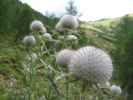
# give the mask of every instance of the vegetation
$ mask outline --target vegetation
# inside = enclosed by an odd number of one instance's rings
[[[49,30],[55,26],[55,22],[57,22],[57,18],[54,17],[50,19],[48,17],[44,16],[40,13],[32,9],[29,5],[25,4],[22,4],[20,1],[16,0],[1,0],[0,3],[0,23],[1,21],[0,28],[0,32],[3,38],[4,35],[6,39],[7,38],[6,36],[8,33],[8,36],[12,37],[15,42],[17,38],[18,39],[20,39],[21,38],[30,32],[29,27],[30,22],[35,19],[41,20],[46,26],[48,29]],[[45,24],[46,23],[48,24]]]
[[[127,93],[128,95],[127,100],[131,100],[133,96],[133,90],[131,89],[133,86],[133,66],[132,68],[133,62],[132,63],[133,55],[133,47],[131,45],[133,42],[133,20],[132,15],[126,15],[126,17],[125,15],[117,26],[116,33],[117,31],[116,38],[117,38],[116,47],[117,47],[115,51],[114,55],[116,59],[115,60],[117,68],[117,72],[119,73],[119,79],[121,83],[122,87],[123,85],[123,89],[126,95]]]

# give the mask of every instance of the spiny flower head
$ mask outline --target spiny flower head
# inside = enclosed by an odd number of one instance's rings
[[[121,86],[113,85],[112,84],[111,88],[110,88],[113,93],[117,95],[120,95],[122,91],[120,87]]]
[[[75,51],[69,49],[65,49],[63,50],[62,50],[59,52],[58,53],[56,56],[56,63],[62,66],[65,65],[67,65],[69,62],[71,58]]]
[[[45,27],[42,27],[41,31],[40,29],[40,33],[45,34],[47,31]]]
[[[32,35],[28,35],[30,36],[26,36],[22,39],[24,40],[22,41],[24,45],[29,46],[31,46],[35,44],[36,42],[36,40],[34,36]]]
[[[36,60],[38,58],[36,53],[32,53],[31,56],[33,60]]]
[[[30,25],[30,29],[34,32],[34,31],[37,32],[46,32],[46,29],[43,24],[40,20],[35,20],[33,21],[32,21]]]
[[[113,69],[112,62],[112,61],[109,55],[102,50],[91,46],[89,46],[81,48],[75,52],[71,58],[69,65],[69,69],[71,73],[77,77],[81,78],[82,79],[87,80],[92,83],[101,83],[99,84],[107,82],[111,78]]]
[[[63,32],[64,30],[60,22],[58,22],[55,27],[56,30],[60,32]]]
[[[43,36],[45,39],[52,40],[52,37],[50,33],[44,33]]]
[[[59,21],[56,26],[56,30],[61,31],[65,30],[64,29],[64,28],[73,29],[77,29],[79,25],[79,23],[76,17],[71,15],[64,15]]]
[[[30,60],[34,61],[37,60],[38,57],[36,53],[32,53],[31,55],[27,55],[26,58],[27,60],[32,61]]]

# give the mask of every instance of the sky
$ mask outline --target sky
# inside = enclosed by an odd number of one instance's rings
[[[76,7],[77,5],[78,11],[83,15],[80,18],[81,20],[86,21],[96,20],[106,18],[110,18],[119,17],[129,13],[133,13],[133,0],[74,0],[75,2]],[[65,8],[70,0],[19,0],[22,1],[24,3],[28,3],[32,8],[40,12],[45,15],[46,13],[47,12],[56,14],[58,16],[63,15],[65,12]]]

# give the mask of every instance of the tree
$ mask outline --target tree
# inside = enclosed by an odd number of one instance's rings
[[[22,7],[19,13],[18,19],[17,20],[18,22],[17,27],[19,35],[18,33],[16,37],[17,38],[22,38],[24,35],[29,34],[30,31],[29,28],[30,23],[33,21],[34,17],[32,11],[32,9],[28,6],[30,5],[24,4],[23,5],[23,9]]]
[[[116,50],[114,54],[115,60],[114,60],[116,64],[118,72],[119,77],[118,77],[122,85],[123,89],[126,92],[124,93],[128,93],[128,95],[127,100],[132,100],[133,96],[133,88],[132,90],[133,86],[133,45],[132,47],[133,41],[133,16],[128,15],[124,17],[121,20],[119,25],[118,25],[116,30],[117,30],[116,38],[117,38],[116,46]]]
[[[72,0],[71,0],[68,2],[68,6],[66,8],[67,13],[71,15],[75,15],[74,16],[78,14],[78,12],[77,8],[74,3],[76,3]]]

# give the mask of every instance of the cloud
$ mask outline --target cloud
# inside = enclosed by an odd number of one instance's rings
[[[82,15],[81,19],[88,20],[90,19],[93,20],[99,19],[107,17],[116,17],[124,15],[128,13],[132,13],[133,11],[133,0],[86,0],[86,3],[85,1],[84,3],[85,0],[80,0],[79,3],[81,7],[80,8],[80,12],[84,13],[83,14],[83,17]]]
[[[46,13],[44,12],[48,12],[47,11],[51,13],[56,13],[57,15],[65,12],[65,6],[69,0],[20,0],[24,3],[28,3],[31,7],[40,12],[44,14]]]
[[[79,12],[81,12],[83,16],[80,18],[83,20],[95,20],[103,18],[112,17],[116,17],[124,15],[128,13],[132,13],[133,11],[133,0],[75,0],[75,4],[76,3],[79,10]],[[56,15],[60,15],[64,13],[65,13],[65,8],[69,0],[22,0],[20,1],[27,2],[30,6],[31,4],[31,7],[40,12],[44,14],[45,14],[46,10],[47,11],[51,13],[55,13]]]

